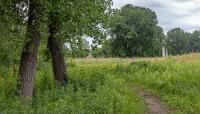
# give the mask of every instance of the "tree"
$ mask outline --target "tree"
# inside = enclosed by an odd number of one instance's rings
[[[155,51],[159,51],[157,47],[155,49],[155,45],[161,47],[161,42],[164,37],[163,31],[161,27],[157,26],[158,23],[156,13],[151,10],[147,8],[139,7],[128,4],[123,7],[119,10],[114,11],[111,17],[110,31],[111,37],[111,43],[113,51],[113,55],[121,57],[143,56],[154,56],[158,55],[158,52],[155,53]]]
[[[191,35],[190,40],[189,44],[190,42],[190,52],[199,52],[200,50],[200,30],[195,30]]]
[[[29,10],[28,15],[27,28],[25,44],[22,51],[19,69],[19,82],[20,80],[18,87],[20,96],[26,101],[28,98],[32,97],[33,91],[33,80],[35,73],[37,57],[39,47],[41,38],[41,33],[40,28],[41,24],[40,15],[43,9],[42,10],[42,5],[40,0],[30,0],[29,3]]]
[[[87,39],[81,39],[77,40],[77,42],[69,45],[68,51],[72,54],[71,55],[70,57],[77,58],[83,58],[88,56],[90,51],[89,41],[88,43],[86,40]],[[80,40],[82,41],[79,41]]]
[[[112,49],[111,42],[111,40],[109,39],[107,40],[103,43],[103,44],[101,48],[103,56],[106,57],[112,57],[112,50],[113,50],[115,49]]]
[[[180,54],[189,53],[189,47],[190,33],[184,32],[185,31],[179,28],[175,28],[167,32],[167,46],[170,54],[175,55]]]
[[[52,9],[50,10],[49,17],[49,33],[48,42],[47,46],[50,52],[52,60],[53,71],[54,75],[54,79],[59,82],[61,83],[65,83],[67,82],[66,65],[65,67],[64,55],[62,51],[63,44],[57,37],[56,39],[56,34],[59,32],[61,24],[60,16],[60,12],[58,8],[59,4],[61,3],[60,0],[52,0],[51,2],[50,0],[51,7]]]
[[[103,36],[101,31],[100,30],[101,26],[103,29],[103,24],[105,24],[107,13],[107,9],[109,8],[111,0],[82,0],[74,1],[70,0],[68,1],[62,0],[58,0],[56,1],[52,0],[50,1],[51,7],[49,15],[49,35],[50,33],[48,40],[48,48],[51,54],[54,74],[55,81],[56,80],[60,82],[65,82],[67,81],[65,64],[63,51],[62,50],[64,42],[68,42],[72,45],[76,44],[76,41],[82,42],[82,36],[87,35],[94,37],[96,39],[95,41],[99,40],[99,37]],[[83,43],[78,43],[78,45],[79,45]]]
[[[66,1],[66,0],[49,1],[43,0],[3,0],[2,4],[4,5],[0,4],[0,10],[1,18],[6,18],[3,20],[8,21],[7,16],[4,17],[4,14],[10,13],[16,9],[12,17],[21,17],[21,22],[25,25],[23,29],[16,27],[20,30],[26,31],[26,35],[24,46],[21,54],[21,58],[19,68],[19,77],[18,92],[23,99],[26,100],[32,96],[33,92],[33,80],[35,73],[38,52],[41,39],[43,35],[45,36],[46,31],[44,31],[46,24],[46,18],[49,18],[48,28],[49,28],[48,46],[51,53],[53,64],[54,69],[55,79],[61,82],[66,80],[65,73],[66,75],[66,70],[64,62],[64,57],[62,51],[63,44],[66,42],[74,43],[72,42],[76,40],[81,41],[82,36],[87,35],[94,37],[95,40],[101,40],[103,33],[101,30],[104,26],[104,25],[107,20],[107,16],[109,13],[109,8],[111,1],[109,0],[77,0],[79,1],[70,0]],[[44,15],[48,11],[49,16]],[[17,22],[15,19],[14,22],[11,22],[12,24]],[[29,9],[24,12],[23,9]],[[4,21],[3,24],[7,24]]]

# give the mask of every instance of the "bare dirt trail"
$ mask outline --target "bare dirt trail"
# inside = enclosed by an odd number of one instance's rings
[[[138,94],[143,98],[146,104],[146,107],[147,109],[145,114],[169,114],[171,112],[168,107],[161,103],[161,101],[159,99],[150,93],[146,92],[139,88],[137,88],[135,89]]]

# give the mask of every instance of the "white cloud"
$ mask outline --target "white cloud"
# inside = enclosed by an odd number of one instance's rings
[[[119,8],[125,5],[126,4],[132,4],[134,5],[147,7],[151,9],[156,12],[159,21],[159,25],[162,26],[165,31],[165,32],[171,29],[176,27],[180,27],[185,30],[188,31],[192,31],[196,29],[200,29],[200,0],[165,0],[167,1],[161,0],[113,0],[114,4],[113,8]]]

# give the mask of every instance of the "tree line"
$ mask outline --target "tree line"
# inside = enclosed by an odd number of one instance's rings
[[[165,35],[162,28],[158,25],[158,21],[155,12],[148,8],[143,7],[139,7],[128,4],[123,7],[112,12],[109,23],[109,28],[107,31],[110,37],[106,40],[104,42],[101,47],[93,50],[92,53],[94,57],[136,57],[134,56],[141,57],[147,57],[162,56],[162,47],[165,47],[168,51],[168,55],[177,55],[189,53],[200,52],[200,30],[195,30],[193,33],[187,32],[180,28],[176,28],[169,30]]]
[[[166,45],[168,49],[170,54],[173,55],[179,55],[189,53],[196,53],[200,51],[200,30],[196,30],[191,33],[187,32],[186,33],[183,29],[179,28],[175,28],[167,32]]]
[[[122,48],[126,48],[120,44],[122,43],[117,44],[114,40],[113,38],[109,39],[105,41],[101,48],[96,49],[93,53],[94,57],[135,57],[133,56],[142,57],[162,56],[162,46],[164,46],[166,48],[168,55],[180,55],[190,53],[196,53],[200,52],[200,30],[196,30],[192,32],[187,32],[180,28],[175,28],[170,30],[169,30],[166,35],[163,35],[163,32],[160,38],[157,42],[152,41],[150,41],[154,39],[151,39],[149,42],[152,42],[156,48],[153,47],[145,49],[147,52],[148,50],[151,52],[147,53],[144,51],[140,51],[144,53],[142,54],[137,54],[129,56],[125,55],[126,51],[121,51],[114,47],[116,45]],[[140,44],[141,48],[143,48],[150,44],[148,42],[141,46]],[[129,39],[127,42],[132,43]],[[124,53],[124,55],[120,55],[120,53]],[[128,53],[132,51],[127,51]],[[135,45],[134,43],[131,45]],[[142,40],[141,40],[142,42],[144,41]],[[159,38],[158,36],[157,38]]]

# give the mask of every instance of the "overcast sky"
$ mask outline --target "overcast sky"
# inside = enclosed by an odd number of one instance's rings
[[[173,28],[178,27],[179,27],[185,30],[186,31],[190,31],[190,32],[196,29],[200,29],[200,0],[113,0],[114,4],[113,8],[119,8],[126,4],[132,4],[134,5],[147,7],[151,9],[156,12],[159,21],[159,25],[163,28],[165,32]]]

